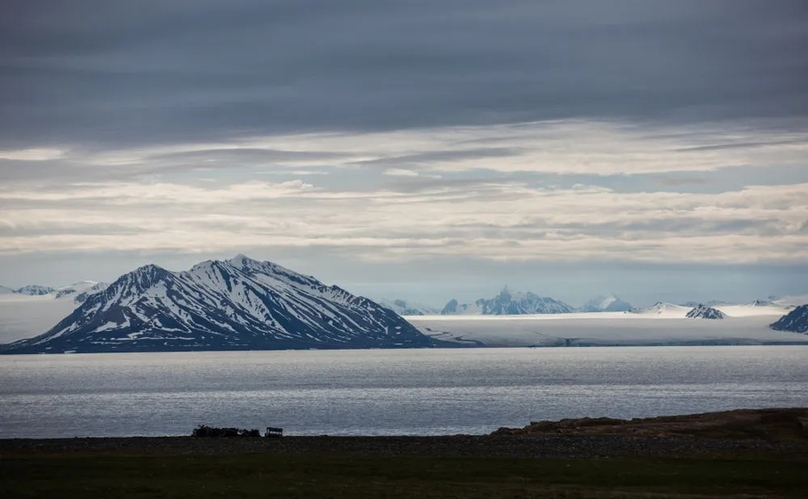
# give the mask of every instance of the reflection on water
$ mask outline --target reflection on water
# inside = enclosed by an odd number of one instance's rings
[[[522,426],[532,420],[587,416],[633,417],[700,412],[747,407],[808,406],[808,346],[752,346],[748,347],[661,347],[513,349],[240,352],[0,356],[0,438],[189,434],[197,424],[262,428],[268,426],[282,426],[288,434],[308,435],[317,434],[347,435],[488,433],[500,426]]]

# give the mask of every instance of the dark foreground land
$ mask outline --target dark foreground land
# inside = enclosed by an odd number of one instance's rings
[[[236,498],[365,497],[394,498],[424,497],[493,498],[547,497],[554,498],[707,498],[808,497],[808,436],[800,420],[807,410],[741,411],[711,415],[713,431],[705,431],[703,414],[689,435],[681,419],[673,428],[644,432],[635,429],[606,430],[589,419],[567,421],[553,428],[546,425],[540,430],[503,432],[489,436],[407,437],[363,437],[193,438],[189,437],[26,440],[0,440],[0,498],[35,497],[72,498],[221,497]],[[738,421],[757,421],[751,437]],[[647,429],[662,422],[657,417],[640,425]],[[725,424],[734,429],[730,436],[715,430]]]

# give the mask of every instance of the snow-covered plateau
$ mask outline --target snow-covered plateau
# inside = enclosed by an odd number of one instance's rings
[[[773,304],[769,306],[734,305],[714,306],[726,317],[722,320],[691,319],[686,317],[689,308],[666,304],[658,304],[647,309],[631,312],[608,312],[498,316],[461,316],[441,315],[404,317],[424,333],[436,339],[469,345],[496,347],[585,346],[720,345],[783,344],[808,344],[808,335],[770,329],[769,325],[788,312],[787,308]]]

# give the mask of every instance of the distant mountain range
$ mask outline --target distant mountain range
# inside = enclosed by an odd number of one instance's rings
[[[0,286],[0,294],[16,294],[32,296],[37,296],[49,294],[55,291],[55,289],[50,287],[37,285],[28,285],[20,288],[14,289],[9,288],[4,286]]]
[[[710,319],[783,316],[770,327],[775,330],[808,333],[808,321],[807,296],[773,297],[737,306],[718,301],[677,304],[658,302],[650,307],[634,308],[614,295],[594,297],[578,309],[556,299],[527,292],[515,292],[506,287],[494,297],[463,304],[451,299],[442,310],[402,299],[371,301],[269,262],[260,262],[240,255],[228,261],[205,261],[184,272],[172,272],[150,264],[120,277],[111,285],[86,280],[62,288],[34,285],[13,289],[0,286],[0,341],[22,340],[0,346],[1,353],[29,353],[322,348],[394,348],[444,345],[432,329],[417,329],[400,316],[407,316],[417,324],[416,317],[437,315],[492,316],[570,314],[570,318],[594,319],[599,312],[612,312],[603,316],[608,322],[619,318]],[[445,318],[457,327],[463,327],[465,318]],[[464,334],[476,334],[478,327],[471,325]],[[454,344],[476,344],[472,339]],[[30,339],[31,335],[47,329],[45,333]]]
[[[573,312],[574,308],[567,304],[548,297],[541,297],[530,292],[525,293],[519,292],[512,293],[506,287],[496,296],[490,299],[479,299],[471,304],[459,304],[456,299],[451,299],[441,311],[441,315],[509,315],[532,314],[556,314]]]
[[[81,281],[65,287],[59,288],[37,285],[29,285],[14,289],[9,288],[4,286],[0,286],[0,295],[14,294],[28,296],[44,296],[51,295],[56,299],[62,299],[66,297],[72,297],[76,303],[81,303],[91,294],[104,290],[109,284],[92,281]]]
[[[36,353],[81,352],[279,349],[326,348],[393,348],[433,346],[436,342],[424,335],[394,312],[368,299],[354,295],[336,286],[327,286],[312,277],[302,275],[270,262],[260,262],[240,255],[230,260],[203,262],[184,272],[171,272],[155,265],[148,265],[122,276],[103,290],[87,295],[85,301],[60,323],[42,335],[3,346],[2,353]]]

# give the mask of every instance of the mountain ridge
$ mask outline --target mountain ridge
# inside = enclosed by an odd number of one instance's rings
[[[518,292],[512,293],[506,286],[499,294],[490,299],[479,298],[472,304],[459,304],[456,299],[450,300],[441,311],[441,315],[513,315],[536,314],[550,314],[569,313],[573,312],[574,308],[563,302],[547,297],[542,297],[530,292]]]

